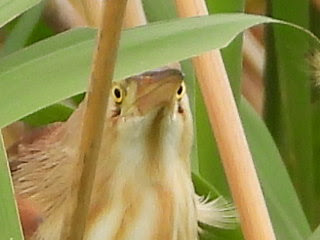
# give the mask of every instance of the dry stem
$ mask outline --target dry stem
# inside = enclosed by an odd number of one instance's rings
[[[96,164],[100,147],[102,136],[102,132],[105,120],[105,114],[108,103],[109,94],[113,77],[121,31],[127,0],[109,0],[104,6],[101,29],[99,32],[99,36],[95,59],[93,67],[87,99],[87,103],[84,115],[81,142],[79,152],[79,161],[84,166],[80,178],[80,184],[78,192],[76,208],[72,216],[71,231],[68,239],[73,240],[79,240],[83,239],[90,201],[91,192],[95,175]]]

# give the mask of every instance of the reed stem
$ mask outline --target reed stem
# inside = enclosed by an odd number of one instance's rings
[[[73,240],[82,240],[85,230],[94,178],[101,142],[103,129],[105,121],[105,115],[108,104],[109,94],[112,82],[115,66],[121,31],[123,23],[124,15],[126,8],[127,0],[108,0],[104,7],[102,16],[101,27],[98,34],[98,41],[87,97],[87,102],[84,114],[81,140],[79,152],[79,162],[83,167],[80,176],[80,186],[79,184],[75,210],[72,216],[70,233],[68,239]]]
[[[220,52],[216,50],[202,55],[193,59],[193,64],[196,71],[200,86],[208,112],[210,121],[217,141],[220,153],[234,200],[240,215],[241,225],[244,235],[247,240],[276,240],[275,236],[262,192],[253,161],[241,122]],[[190,17],[202,15],[207,15],[208,11],[204,0],[176,0],[176,3],[180,17]]]

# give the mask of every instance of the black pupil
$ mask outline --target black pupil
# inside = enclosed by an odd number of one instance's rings
[[[181,85],[178,90],[177,93],[179,95],[181,95],[183,92],[183,86]]]
[[[116,98],[121,98],[121,92],[117,87],[114,91],[114,96],[115,94]]]

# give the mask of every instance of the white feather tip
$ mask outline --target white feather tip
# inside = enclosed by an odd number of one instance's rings
[[[198,216],[198,222],[214,227],[226,229],[231,229],[235,228],[238,222],[238,215],[235,208],[233,204],[228,202],[222,197],[220,197],[214,200],[209,200],[209,197],[203,197],[196,195],[197,212]],[[199,228],[199,231],[202,232],[202,228]]]

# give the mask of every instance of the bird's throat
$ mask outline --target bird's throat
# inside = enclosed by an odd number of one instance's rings
[[[176,136],[181,129],[174,127],[174,131],[170,131],[170,123],[165,119],[164,112],[160,109],[151,121],[145,124],[138,123],[136,128],[130,126],[125,129],[113,126],[107,129],[108,133],[103,145],[103,150],[100,156],[90,214],[90,225],[88,230],[87,240],[100,239],[146,240],[157,239],[196,239],[197,231],[194,209],[193,196],[194,192],[188,166],[189,159],[181,159],[183,155],[179,153],[180,145]],[[133,131],[124,133],[124,130]],[[112,226],[108,228],[102,226]],[[177,238],[180,233],[181,237]]]

